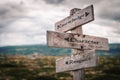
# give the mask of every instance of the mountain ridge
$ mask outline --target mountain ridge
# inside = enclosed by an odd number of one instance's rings
[[[12,55],[22,55],[20,54],[25,55],[27,55],[36,53],[46,55],[59,56],[63,55],[61,56],[66,55],[70,55],[71,53],[71,49],[56,48],[52,48],[47,46],[48,45],[42,45],[44,44],[40,45],[30,45],[16,46],[8,46],[0,47],[0,54],[7,55],[5,54]],[[97,54],[101,56],[104,55],[108,55],[115,56],[119,55],[120,57],[120,44],[118,43],[114,43],[116,44],[109,44],[110,48],[110,50],[108,51],[96,51]]]

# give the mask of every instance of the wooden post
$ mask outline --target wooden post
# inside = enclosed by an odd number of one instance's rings
[[[73,80],[84,80],[84,69],[79,69],[81,70],[77,70],[73,71]],[[79,55],[85,52],[84,51],[83,49],[80,50],[76,49],[72,49],[72,54],[73,56],[77,54],[79,54]],[[78,33],[82,35],[82,26],[81,26],[73,30],[71,31],[74,32]],[[81,47],[82,47],[82,46],[81,45]]]
[[[73,71],[73,80],[84,80],[84,71],[85,73],[84,69],[79,69],[81,70],[77,70]],[[78,33],[82,35],[83,35],[82,28],[82,26],[80,26],[76,28],[72,30],[71,29],[71,33]],[[82,49],[80,50],[76,49],[72,49],[72,54],[73,56],[77,54],[79,54],[79,55],[83,53],[85,51]],[[72,15],[77,11],[81,9],[75,8],[70,11],[70,15]],[[81,45],[81,47],[82,47],[82,46]]]
[[[84,69],[79,69],[81,70],[77,70],[73,72],[73,80],[84,80]]]

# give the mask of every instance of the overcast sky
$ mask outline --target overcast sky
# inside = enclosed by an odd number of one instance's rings
[[[120,0],[1,0],[0,3],[0,46],[17,45],[24,45],[33,44],[46,44],[46,32],[47,30],[51,30],[53,31],[55,27],[55,23],[60,20],[68,16],[69,14],[70,9],[75,8],[80,8],[82,9],[92,4],[93,4],[94,8],[95,20],[91,22],[84,25],[83,26],[83,30],[84,34],[96,36],[104,37],[109,39],[109,43],[120,43]]]

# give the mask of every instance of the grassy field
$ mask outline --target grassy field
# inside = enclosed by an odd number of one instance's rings
[[[32,58],[32,59],[26,56],[4,56],[0,58],[0,80],[72,80],[72,72],[68,72],[58,73],[56,75],[55,68],[55,60],[61,57],[59,56],[44,56],[40,55],[42,56],[37,56],[36,58]],[[98,66],[93,68],[89,68],[85,69],[85,80],[120,80],[120,57],[100,57],[99,60],[99,64]]]

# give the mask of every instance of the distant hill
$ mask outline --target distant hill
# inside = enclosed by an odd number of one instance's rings
[[[100,55],[107,55],[116,56],[120,56],[120,44],[111,44],[109,45],[110,49],[109,51],[98,51],[96,52]]]
[[[23,46],[10,46],[0,47],[0,54],[2,55],[6,54],[11,55],[20,55],[18,54],[22,55],[20,54],[27,55],[36,53],[46,55],[51,55],[55,56],[62,55],[70,55],[71,53],[71,49],[56,48],[52,48],[48,47],[45,45],[25,45]],[[110,44],[110,50],[108,51],[97,51],[97,54],[102,56],[103,55],[110,55],[115,56],[119,55],[120,57],[120,44]]]
[[[52,56],[61,55],[67,55],[71,53],[71,50],[69,49],[55,48],[51,48],[46,46],[48,45],[27,45],[23,46],[12,46],[0,47],[0,54],[4,54],[15,55],[22,54],[27,55],[35,53],[37,53],[45,55],[54,55]]]

